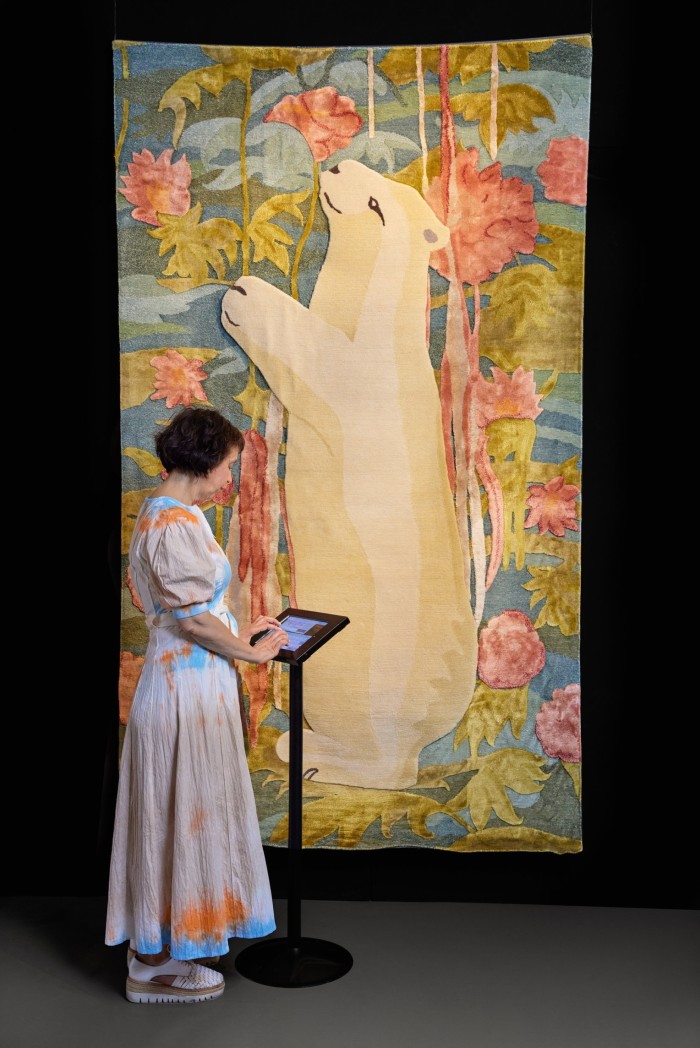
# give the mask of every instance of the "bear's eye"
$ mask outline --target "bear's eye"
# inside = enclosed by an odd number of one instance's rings
[[[368,203],[369,208],[374,211],[378,214],[381,220],[383,225],[385,224],[384,216],[379,205],[377,201],[374,197],[370,197]]]

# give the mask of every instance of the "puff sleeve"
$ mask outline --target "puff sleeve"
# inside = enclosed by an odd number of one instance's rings
[[[174,618],[181,619],[211,610],[215,588],[215,564],[208,543],[203,522],[196,517],[185,515],[168,523],[161,529],[152,559],[153,578],[159,599],[164,609],[172,612]]]

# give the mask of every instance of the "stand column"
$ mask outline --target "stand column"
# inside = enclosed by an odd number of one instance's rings
[[[287,937],[272,938],[255,943],[245,949],[237,956],[235,965],[238,972],[250,980],[267,985],[282,987],[296,987],[317,985],[338,979],[349,971],[353,962],[351,954],[340,945],[320,939],[303,937],[301,931],[302,788],[303,770],[303,692],[302,665],[291,664],[290,669],[290,752],[289,775]]]

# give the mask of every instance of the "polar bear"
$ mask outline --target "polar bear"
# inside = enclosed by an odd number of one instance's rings
[[[298,607],[348,616],[351,623],[304,664],[304,777],[367,788],[400,789],[416,785],[420,750],[455,727],[472,700],[476,668],[476,627],[465,583],[463,561],[445,460],[439,396],[425,341],[429,256],[447,243],[448,231],[414,188],[391,180],[354,160],[343,160],[320,176],[320,199],[329,224],[329,245],[308,308],[258,277],[243,276],[223,295],[222,326],[254,362],[289,414],[285,484],[289,528],[294,554]],[[289,760],[289,738],[286,732],[277,744],[280,757]]]

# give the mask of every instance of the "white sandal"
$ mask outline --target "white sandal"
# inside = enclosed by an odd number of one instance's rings
[[[129,974],[126,981],[126,998],[133,1003],[196,1003],[217,998],[223,994],[225,986],[224,981],[220,974],[192,961],[182,961],[171,958],[158,965],[144,964],[134,956],[129,963]],[[162,975],[175,976],[171,985],[154,981]]]

